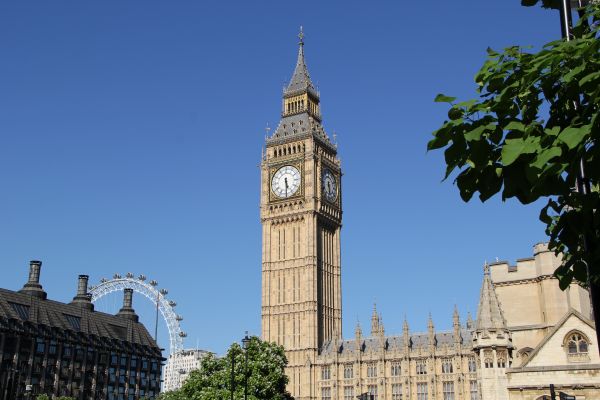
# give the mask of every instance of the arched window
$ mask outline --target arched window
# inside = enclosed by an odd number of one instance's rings
[[[486,358],[484,361],[485,368],[493,368],[493,360],[490,358]]]
[[[453,369],[452,360],[448,359],[446,359],[442,361],[442,373],[447,374],[452,373],[453,371]]]
[[[582,362],[589,361],[589,339],[582,333],[578,331],[572,331],[566,335],[563,345],[567,354],[567,357],[570,362]]]
[[[566,340],[567,344],[567,350],[569,354],[586,353],[588,352],[588,342],[584,335],[579,332],[573,332],[568,335]]]
[[[468,371],[472,373],[476,372],[476,362],[475,358],[470,357],[468,360]]]
[[[524,359],[529,358],[530,355],[533,350],[532,348],[528,347],[524,347],[518,351],[519,356]]]

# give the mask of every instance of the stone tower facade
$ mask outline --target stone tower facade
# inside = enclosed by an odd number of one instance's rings
[[[491,400],[508,400],[506,369],[511,367],[513,346],[511,333],[508,329],[495,289],[490,276],[490,269],[486,262],[484,269],[484,277],[481,291],[475,330],[473,336],[473,349],[479,357],[478,379],[480,383],[480,391],[482,399]]]
[[[310,78],[305,62],[303,36],[301,32],[296,66],[289,84],[284,90],[282,116],[277,129],[266,141],[266,149],[261,164],[261,220],[263,229],[262,260],[262,339],[284,345],[288,362],[289,391],[297,399],[314,399],[317,380],[315,362],[324,343],[341,338],[341,282],[340,235],[342,212],[341,181],[342,174],[336,146],[331,142],[321,123],[320,97]]]

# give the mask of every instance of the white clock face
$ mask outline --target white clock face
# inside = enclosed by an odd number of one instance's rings
[[[337,197],[337,185],[336,180],[334,176],[330,170],[325,169],[323,173],[322,180],[322,190],[325,198],[330,202],[334,202]]]
[[[281,168],[276,172],[272,179],[272,190],[279,198],[286,198],[295,194],[300,187],[301,179],[300,171],[296,168],[288,165]]]

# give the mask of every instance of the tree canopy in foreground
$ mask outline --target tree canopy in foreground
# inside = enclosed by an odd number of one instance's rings
[[[600,135],[600,42],[599,37],[600,7],[596,1],[589,4],[573,30],[572,41],[558,40],[548,43],[538,52],[516,45],[499,52],[488,49],[487,59],[475,77],[478,98],[457,103],[455,98],[439,94],[434,101],[449,103],[448,119],[433,133],[434,137],[428,144],[428,150],[443,149],[447,166],[444,180],[452,175],[464,201],[470,201],[476,193],[482,202],[500,193],[503,201],[513,197],[525,205],[544,197],[548,202],[540,213],[540,220],[546,224],[546,231],[550,238],[549,249],[564,255],[564,263],[554,272],[564,290],[573,280],[586,284],[588,278],[586,264],[591,266],[590,280],[600,281],[600,216],[597,211],[600,207],[600,156],[598,142]],[[593,188],[586,196],[575,190],[580,160],[584,163],[587,177]],[[589,251],[584,251],[581,238],[584,233],[590,241]],[[537,0],[523,0],[524,5],[537,4]],[[552,1],[543,0],[542,5],[549,7],[553,5]]]
[[[238,400],[244,398],[245,381],[247,373],[248,400],[294,400],[285,388],[289,378],[284,374],[284,369],[287,363],[283,348],[273,343],[265,342],[256,337],[252,337],[247,351],[248,367],[246,371],[246,355],[243,349],[236,343],[232,344],[225,357],[219,358],[211,354],[207,356],[202,360],[200,369],[192,372],[179,390],[163,393],[159,399],[164,400],[226,400],[231,399],[232,375],[232,358],[234,362],[234,398]]]

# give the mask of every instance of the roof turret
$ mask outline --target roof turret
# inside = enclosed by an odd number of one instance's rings
[[[380,317],[377,312],[376,305],[374,302],[373,309],[371,320],[371,336],[374,336],[378,333],[379,329],[380,321]]]
[[[284,91],[284,96],[290,96],[305,92],[309,92],[318,98],[318,94],[312,82],[305,62],[304,53],[304,34],[301,26],[300,28],[300,32],[298,36],[300,40],[299,45],[297,61],[290,83]]]
[[[484,277],[480,295],[480,299],[479,303],[475,328],[477,331],[486,330],[506,330],[507,328],[506,322],[502,312],[501,307],[492,282],[490,274],[490,268],[486,261],[484,268]]]
[[[267,138],[267,146],[276,145],[309,137],[313,137],[334,154],[337,152],[337,145],[331,142],[321,123],[321,116],[319,95],[312,82],[304,58],[304,35],[301,27],[297,62],[292,77],[288,86],[284,88],[282,116],[278,126],[271,136]]]

